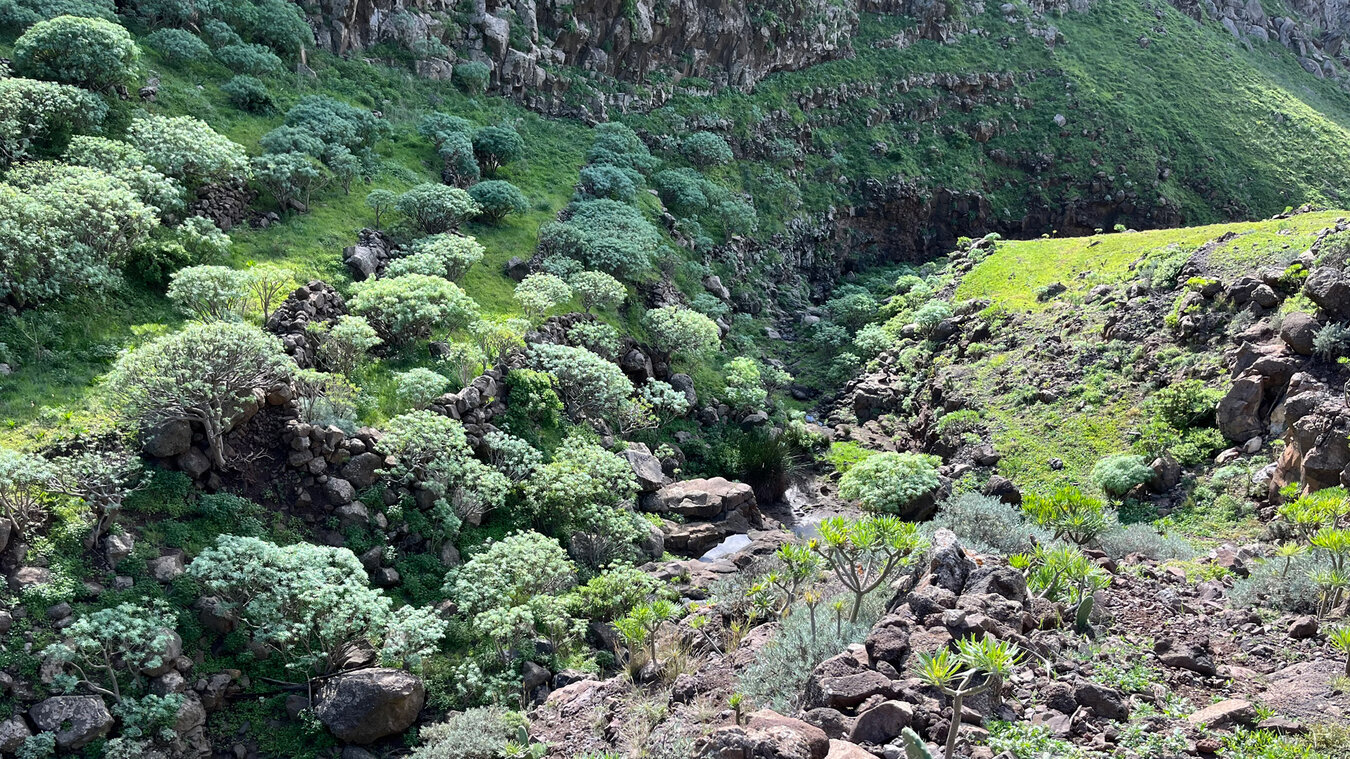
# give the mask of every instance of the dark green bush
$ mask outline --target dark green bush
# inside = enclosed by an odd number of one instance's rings
[[[222,90],[236,108],[253,113],[263,113],[273,110],[274,104],[268,88],[262,81],[251,75],[243,74],[234,77],[222,85]]]

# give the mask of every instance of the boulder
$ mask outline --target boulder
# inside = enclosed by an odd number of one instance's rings
[[[885,745],[899,736],[901,731],[912,723],[914,716],[913,706],[905,702],[889,700],[860,713],[848,740],[856,744]]]
[[[1129,719],[1131,710],[1129,704],[1119,691],[1104,685],[1090,681],[1083,681],[1077,685],[1074,691],[1074,699],[1081,705],[1092,708],[1098,716],[1115,721],[1125,721]]]
[[[1024,604],[1028,597],[1025,577],[1021,573],[1009,566],[1000,566],[987,564],[975,569],[969,576],[962,591],[966,594],[990,594],[997,595],[1020,604]]]
[[[864,643],[870,661],[889,663],[900,671],[910,651],[909,626],[907,619],[898,615],[890,615],[878,621],[870,631]]]
[[[1165,637],[1155,642],[1154,651],[1162,663],[1170,667],[1185,669],[1207,676],[1216,675],[1216,666],[1206,638],[1183,641]]]
[[[749,485],[730,481],[720,477],[705,479],[695,479],[673,483],[659,489],[653,496],[643,499],[644,508],[650,511],[676,514],[687,519],[714,519],[734,511],[756,507],[753,491]]]
[[[19,592],[38,585],[49,583],[51,577],[50,570],[44,567],[26,566],[19,568],[12,573],[7,580],[12,591]]]
[[[832,739],[844,739],[851,733],[855,718],[848,717],[837,710],[826,707],[819,707],[805,711],[801,718],[808,723],[820,728]]]
[[[330,503],[336,506],[340,506],[348,504],[355,500],[356,492],[352,483],[345,479],[334,477],[330,477],[324,484],[324,491]]]
[[[162,630],[166,634],[163,647],[156,652],[160,663],[142,670],[142,674],[152,678],[161,676],[175,669],[175,663],[178,657],[182,655],[183,647],[183,642],[178,633],[172,630]]]
[[[639,491],[645,493],[657,491],[668,482],[663,472],[660,460],[643,444],[630,442],[623,454],[631,466],[639,484]]]
[[[1257,723],[1258,717],[1256,709],[1250,702],[1240,699],[1227,699],[1204,708],[1188,717],[1188,721],[1194,726],[1215,729],[1231,728],[1237,726],[1249,726]]]
[[[22,716],[14,715],[0,723],[0,752],[11,753],[17,750],[32,733]]]
[[[330,679],[320,688],[316,713],[320,721],[340,740],[347,743],[366,744],[403,732],[413,725],[425,701],[425,689],[421,679],[403,670],[384,668],[372,668],[344,673]]]
[[[835,677],[827,677],[820,680],[818,684],[821,705],[837,709],[846,709],[856,707],[876,695],[888,696],[893,694],[894,687],[891,679],[879,671],[864,669],[852,674]]]
[[[161,583],[168,583],[184,573],[185,569],[184,557],[180,552],[158,557],[148,562],[148,569],[152,577]]]
[[[365,452],[353,456],[343,467],[341,471],[342,478],[357,490],[362,490],[374,484],[378,477],[377,471],[384,467],[384,459],[375,453]]]
[[[116,533],[107,535],[105,542],[105,555],[110,566],[115,568],[117,564],[131,554],[135,545],[134,536],[130,533]]]
[[[1303,289],[1306,295],[1315,303],[1335,319],[1344,321],[1350,318],[1350,283],[1339,269],[1327,266],[1314,268],[1305,281]]]
[[[1295,312],[1287,315],[1283,318],[1280,330],[1280,337],[1295,353],[1305,356],[1311,356],[1314,351],[1314,338],[1320,327],[1315,318],[1308,314],[1300,312]]]
[[[832,739],[829,743],[829,750],[826,759],[874,759],[873,755],[852,742]]]
[[[826,759],[830,751],[830,741],[822,730],[803,721],[787,717],[768,710],[760,710],[749,715],[746,725],[724,727],[703,738],[696,744],[694,757],[701,759]]]
[[[172,458],[187,452],[191,448],[192,438],[192,431],[191,424],[184,420],[175,420],[158,425],[145,433],[143,444],[143,450],[146,455],[159,458]]]
[[[1306,615],[1298,617],[1291,621],[1287,631],[1290,637],[1296,639],[1303,639],[1312,638],[1316,636],[1319,630],[1319,624],[1316,617]]]
[[[54,733],[58,747],[71,751],[84,747],[95,740],[106,736],[113,726],[114,721],[102,699],[96,696],[54,696],[36,704],[28,711],[28,716],[40,731]]]
[[[1236,442],[1245,442],[1253,437],[1261,436],[1265,430],[1260,414],[1263,397],[1263,388],[1259,377],[1245,375],[1234,380],[1232,387],[1217,404],[1216,415],[1218,428],[1225,437]]]
[[[928,570],[922,582],[943,588],[955,594],[962,593],[967,580],[975,568],[975,564],[967,555],[959,543],[956,535],[951,530],[943,528],[938,530],[933,537]]]

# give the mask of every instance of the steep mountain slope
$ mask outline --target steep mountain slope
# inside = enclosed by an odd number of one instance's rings
[[[0,643],[0,756],[130,759],[516,759],[858,759],[947,752],[965,758],[1350,757],[1343,656],[1350,651],[1350,410],[1350,213],[1350,59],[1341,48],[1350,13],[1340,2],[937,3],[882,0],[443,2],[439,0],[0,0]]]

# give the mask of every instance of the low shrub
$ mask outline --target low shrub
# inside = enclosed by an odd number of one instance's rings
[[[964,545],[976,551],[1008,555],[1032,550],[1036,544],[1050,541],[1053,537],[1050,532],[1026,520],[1018,507],[978,493],[967,492],[954,495],[943,502],[931,524],[932,529],[948,528],[959,537]]]
[[[1140,455],[1121,454],[1103,458],[1096,463],[1091,472],[1092,481],[1108,496],[1121,497],[1137,486],[1147,482],[1154,477],[1154,472]]]
[[[1130,554],[1138,554],[1158,561],[1175,560],[1188,560],[1194,557],[1196,552],[1189,542],[1177,535],[1165,535],[1147,524],[1132,524],[1108,531],[1098,537],[1102,550],[1116,560]]]
[[[264,83],[256,77],[246,74],[239,74],[220,86],[222,90],[229,99],[232,105],[242,110],[252,113],[264,113],[273,110],[274,104],[270,92]]]

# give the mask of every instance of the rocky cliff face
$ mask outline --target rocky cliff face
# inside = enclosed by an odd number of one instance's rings
[[[418,64],[419,72],[432,77],[448,77],[457,58],[482,61],[492,68],[491,86],[543,111],[561,112],[571,76],[558,69],[566,67],[645,87],[619,95],[611,103],[588,106],[626,105],[635,98],[653,106],[660,103],[680,80],[696,76],[720,87],[749,88],[773,71],[792,70],[850,54],[849,39],[857,25],[857,7],[829,0],[733,2],[729,0],[584,0],[569,4],[554,0],[473,0],[464,4],[443,0],[326,0],[307,8],[319,44],[340,54],[364,51],[383,41],[425,52]]]

